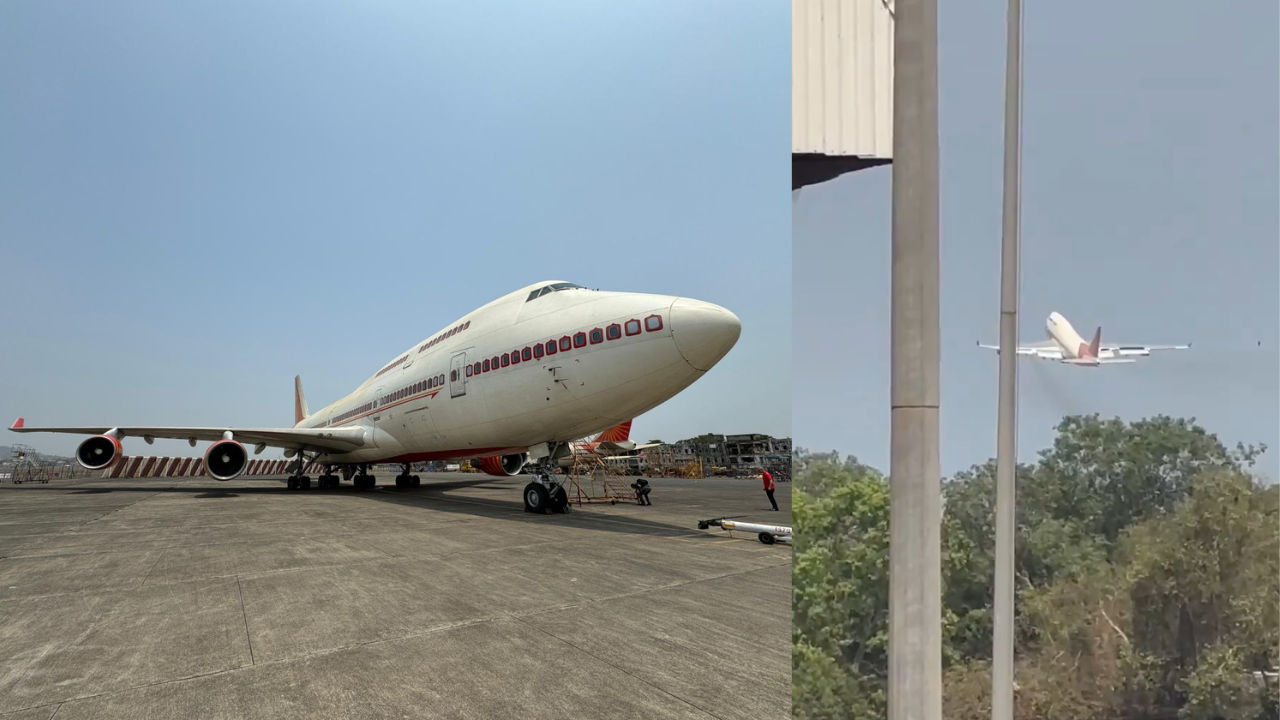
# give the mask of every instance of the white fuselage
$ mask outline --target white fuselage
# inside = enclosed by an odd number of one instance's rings
[[[1088,344],[1078,333],[1065,317],[1056,312],[1052,312],[1046,321],[1046,330],[1049,338],[1055,342],[1062,350],[1064,358],[1079,359],[1087,350]]]
[[[364,427],[367,443],[355,451],[322,455],[321,463],[365,463],[474,458],[523,452],[540,443],[569,441],[600,431],[654,408],[693,383],[728,352],[740,336],[740,322],[731,312],[710,303],[662,295],[611,292],[569,288],[529,298],[548,282],[517,290],[462,317],[449,328],[413,346],[347,396],[303,419],[298,428]]]

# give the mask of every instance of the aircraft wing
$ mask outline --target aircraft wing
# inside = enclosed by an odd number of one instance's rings
[[[1109,350],[1117,354],[1124,354],[1127,352],[1147,352],[1165,350],[1181,350],[1190,349],[1191,343],[1183,345],[1155,345],[1133,344],[1103,343],[1100,346],[1100,351],[1104,351]]]
[[[1062,354],[1061,349],[1057,344],[1051,341],[1032,343],[1018,346],[1016,352],[1019,355],[1024,355],[1035,356],[1048,359],[1056,359],[1060,358]],[[999,345],[995,345],[983,344],[979,342],[978,346],[984,348],[999,351]]]
[[[311,429],[287,428],[183,427],[109,426],[78,426],[38,427],[26,426],[23,418],[19,418],[9,430],[20,433],[43,432],[74,434],[100,435],[114,429],[118,438],[134,437],[188,440],[193,446],[196,441],[219,441],[226,432],[231,432],[234,439],[246,445],[264,444],[270,447],[307,450],[350,451],[365,444],[365,430],[361,428],[315,428]]]

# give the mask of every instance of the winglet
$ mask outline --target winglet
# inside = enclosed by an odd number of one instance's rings
[[[1091,356],[1095,358],[1099,356],[1102,329],[1100,325],[1096,330],[1096,331],[1092,341],[1090,344],[1089,349]]]
[[[600,433],[595,439],[598,442],[609,442],[620,443],[628,440],[632,422],[632,420],[628,420]]]
[[[26,425],[23,417],[18,417],[11,427],[10,429],[14,430],[22,428]]]
[[[295,375],[295,425],[306,419],[309,415],[308,408],[302,386],[300,375]]]

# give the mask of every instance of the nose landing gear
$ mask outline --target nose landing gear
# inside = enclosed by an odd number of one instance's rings
[[[547,457],[541,458],[531,472],[533,479],[523,490],[525,512],[544,514],[548,512],[559,513],[569,513],[569,506],[567,493],[562,484],[557,479],[558,475],[555,471],[555,464],[556,453],[554,449]]]

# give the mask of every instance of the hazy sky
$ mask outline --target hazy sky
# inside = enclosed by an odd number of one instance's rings
[[[1020,364],[1019,459],[1030,461],[1053,439],[1053,427],[1063,414],[1093,412],[1132,419],[1159,414],[1195,417],[1229,443],[1263,441],[1272,447],[1260,470],[1275,479],[1280,455],[1280,417],[1277,343],[1280,270],[1278,210],[1278,20],[1275,2],[1249,2],[1223,6],[1186,0],[1026,4],[1021,340],[1043,341],[1045,316],[1059,310],[1087,337],[1101,324],[1105,341],[1160,343],[1195,342],[1194,347],[1133,364],[1096,370],[1027,362]],[[942,467],[947,474],[994,456],[998,357],[974,341],[998,342],[1005,2],[980,4],[940,4],[942,323]],[[865,170],[801,192],[794,207],[795,433],[796,444],[820,451],[835,449],[887,470],[889,449],[890,168]]]
[[[791,270],[787,143],[790,126],[790,8],[779,2],[713,6],[680,2],[534,3],[55,2],[28,0],[0,3],[0,259],[4,297],[0,351],[0,408],[5,426],[21,413],[30,424],[292,425],[292,376],[300,372],[313,409],[339,398],[404,349],[491,299],[538,280],[564,279],[595,288],[685,295],[725,305],[743,320],[742,338],[726,359],[688,390],[635,422],[634,434],[671,440],[706,432],[791,434]],[[4,433],[0,443],[27,442],[41,450],[71,453],[77,437]],[[126,453],[193,454],[184,443],[135,444]]]

